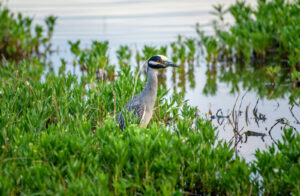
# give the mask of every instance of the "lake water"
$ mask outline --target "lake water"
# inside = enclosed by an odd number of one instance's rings
[[[144,44],[158,46],[165,45],[176,40],[178,34],[188,37],[196,37],[195,24],[198,22],[206,33],[210,34],[213,32],[210,23],[215,17],[209,13],[213,10],[211,6],[221,3],[227,7],[236,0],[213,0],[209,1],[203,0],[187,0],[183,1],[171,0],[149,0],[145,1],[137,0],[88,0],[84,1],[80,0],[67,0],[63,1],[57,0],[10,0],[7,5],[13,10],[35,18],[35,23],[42,24],[45,17],[50,15],[54,15],[58,17],[53,40],[54,47],[61,51],[53,56],[53,66],[57,68],[60,64],[59,57],[63,57],[67,59],[72,59],[67,41],[81,40],[82,47],[88,47],[92,39],[100,41],[108,40],[110,44],[111,60],[116,62],[115,51],[121,45],[128,45],[133,48],[142,48]],[[222,112],[224,116],[230,113],[237,101],[235,109],[241,111],[238,122],[237,130],[242,132],[253,131],[259,134],[267,134],[263,137],[249,136],[246,141],[244,134],[243,143],[239,142],[237,146],[238,153],[245,157],[248,160],[252,160],[255,149],[264,149],[266,145],[272,143],[272,139],[266,130],[268,130],[281,118],[287,118],[289,124],[300,131],[300,126],[295,117],[300,119],[300,108],[295,106],[291,113],[287,95],[283,95],[281,98],[273,100],[262,98],[253,90],[248,92],[245,96],[241,105],[241,100],[246,90],[240,90],[238,101],[238,93],[231,94],[232,85],[221,81],[219,76],[216,80],[217,87],[215,95],[211,95],[203,93],[205,87],[207,82],[207,64],[203,56],[200,56],[194,72],[196,86],[190,89],[188,81],[186,84],[186,92],[185,97],[191,105],[197,106],[202,117],[209,119],[219,111],[218,115]],[[219,126],[219,136],[229,141],[234,136],[232,124],[232,118],[219,118],[217,119],[212,119],[213,124]],[[285,123],[278,123],[272,130],[272,135],[273,139],[279,139],[282,132],[281,128]],[[258,109],[256,114],[265,114],[266,119],[263,118],[259,119],[253,115],[254,107]],[[172,88],[170,73],[167,73],[167,83],[168,87]],[[238,83],[239,89],[243,89],[243,83]],[[233,20],[229,17],[225,17],[228,22]],[[255,1],[247,1],[254,5]],[[255,106],[259,97],[259,103]]]

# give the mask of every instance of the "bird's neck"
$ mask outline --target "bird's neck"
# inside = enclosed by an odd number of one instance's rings
[[[147,83],[143,91],[144,95],[148,98],[149,101],[154,103],[156,98],[157,92],[158,81],[157,76],[157,71],[149,67],[147,69],[147,77],[148,75]]]

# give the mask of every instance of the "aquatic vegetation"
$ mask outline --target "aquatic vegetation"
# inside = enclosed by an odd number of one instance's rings
[[[77,41],[73,43],[70,41],[67,43],[70,45],[70,49],[72,53],[74,56],[73,64],[74,68],[78,65],[80,66],[80,69],[82,73],[84,73],[87,78],[84,79],[89,80],[90,80],[94,78],[97,78],[102,81],[105,79],[114,80],[115,67],[114,65],[110,65],[109,61],[108,46],[109,45],[108,41],[101,42],[95,41],[93,41],[90,49],[81,49],[80,46],[80,41]]]
[[[208,68],[206,72],[207,76],[207,80],[204,88],[202,93],[209,95],[215,95],[218,88],[217,78],[220,82],[228,84],[231,89],[231,93],[236,94],[242,89],[244,90],[256,92],[260,98],[274,99],[288,97],[291,105],[295,104],[298,105],[300,104],[300,89],[298,84],[293,82],[289,79],[290,74],[283,70],[281,66],[261,67],[255,68],[251,66],[246,66],[239,64],[234,64],[234,68],[230,65],[226,63],[219,63],[215,65],[208,66]]]
[[[132,55],[132,52],[129,47],[125,45],[126,46],[120,46],[119,50],[117,50],[117,57],[119,61],[119,65],[121,66],[123,65],[128,66],[130,64],[130,60]]]
[[[53,35],[56,17],[52,16],[47,17],[45,20],[47,30],[45,31],[43,26],[39,25],[32,25],[33,18],[25,17],[19,12],[16,17],[14,13],[13,13],[7,8],[0,3],[0,44],[0,59],[16,60],[18,61],[26,58],[27,59],[35,57],[41,57],[47,55],[51,50],[51,39]]]
[[[270,139],[274,144],[279,145],[273,134],[276,134],[274,127],[279,128],[277,129],[281,134],[283,129],[290,129],[298,133],[297,125],[299,125],[300,123],[295,115],[293,110],[295,106],[289,107],[290,113],[293,117],[288,120],[285,116],[280,117],[275,119],[271,124],[267,125],[265,124],[267,120],[270,121],[270,119],[274,113],[265,114],[261,112],[260,108],[258,108],[259,98],[253,103],[249,102],[248,104],[243,106],[244,98],[247,97],[247,90],[242,96],[238,95],[233,106],[231,110],[226,112],[221,107],[215,111],[210,108],[208,112],[211,122],[216,121],[215,123],[221,131],[221,126],[225,132],[225,126],[229,126],[232,130],[232,134],[229,133],[226,135],[231,137],[228,141],[233,143],[236,155],[236,156],[240,155],[240,148],[244,144],[248,142],[249,137],[255,137],[262,140],[264,143],[266,139]],[[264,130],[260,129],[264,126]]]
[[[192,38],[184,38],[179,36],[177,41],[168,45],[158,47],[145,45],[141,50],[137,49],[134,52],[128,45],[123,45],[116,51],[116,55],[120,69],[124,66],[126,67],[130,66],[135,69],[134,72],[137,78],[141,72],[146,77],[146,70],[144,64],[145,61],[151,56],[159,54],[168,56],[170,52],[171,59],[178,63],[180,59],[180,69],[172,71],[172,78],[174,86],[173,87],[176,93],[179,85],[181,94],[184,95],[186,90],[186,79],[188,80],[190,88],[195,88],[195,64],[197,53],[196,40]],[[119,67],[110,63],[110,57],[115,54],[108,54],[108,50],[109,46],[107,41],[101,42],[93,40],[91,48],[80,48],[80,40],[72,42],[68,41],[70,50],[73,55],[72,65],[74,66],[74,74],[77,66],[79,66],[80,70],[87,78],[80,78],[88,81],[92,77],[102,81],[113,81],[117,75],[116,70]],[[161,70],[158,73],[159,83],[166,89],[166,70]],[[133,66],[134,63],[133,54],[135,54],[135,62],[137,66]],[[69,63],[62,59],[62,64],[66,64]],[[64,66],[61,66],[62,70],[66,70]],[[173,50],[168,52],[169,49]]]
[[[228,59],[235,59],[236,61],[247,62],[251,60],[258,63],[263,62],[268,62],[268,60],[282,64],[287,64],[291,67],[297,68],[300,62],[300,55],[299,51],[300,45],[298,33],[300,32],[299,23],[299,0],[293,1],[275,0],[277,1],[257,1],[257,6],[253,7],[247,5],[247,1],[237,2],[229,7],[226,11],[220,6],[215,6],[215,14],[219,16],[219,21],[214,21],[214,24],[216,37],[210,36],[205,36],[198,28],[198,32],[201,37],[207,52],[216,58],[216,52],[220,58],[221,57]],[[224,15],[227,11],[234,19],[235,24],[229,25],[224,23]]]
[[[201,46],[203,46],[205,50],[207,62],[213,64],[220,63],[223,71],[219,79],[227,81],[232,77],[241,77],[243,82],[243,86],[247,86],[251,90],[252,87],[264,92],[258,94],[270,97],[268,98],[283,96],[285,91],[282,86],[288,85],[292,86],[295,93],[289,94],[291,103],[299,104],[299,88],[294,88],[299,86],[300,80],[300,39],[298,35],[300,34],[299,5],[299,0],[291,1],[275,0],[277,1],[257,1],[257,7],[252,7],[245,1],[237,2],[226,9],[220,5],[214,7],[215,9],[214,15],[218,15],[218,19],[213,22],[215,36],[207,36],[197,24],[197,33],[199,34]],[[265,77],[260,77],[253,81],[253,77],[255,70],[264,70],[266,72]],[[224,15],[228,13],[234,18],[234,24],[227,24],[224,20]],[[237,80],[231,79],[233,86],[233,91],[237,91],[235,90]],[[268,84],[272,85],[271,92],[267,93],[270,89]],[[254,83],[260,83],[259,89]],[[208,85],[215,87],[208,81]],[[249,75],[252,79],[246,80]],[[230,66],[236,67],[232,70]],[[248,73],[244,73],[240,72],[241,70]],[[207,89],[206,92],[211,92]]]
[[[172,75],[172,80],[174,84],[174,91],[177,92],[177,86],[180,87],[180,92],[184,95],[186,91],[186,79],[188,79],[190,89],[191,88],[195,88],[195,72],[194,74],[195,66],[195,61],[197,57],[197,53],[196,40],[193,38],[189,38],[183,37],[179,35],[177,38],[177,41],[170,43],[171,53],[171,60],[176,63],[180,65],[180,69],[176,70],[173,70]],[[178,74],[178,78],[177,80],[177,76]]]

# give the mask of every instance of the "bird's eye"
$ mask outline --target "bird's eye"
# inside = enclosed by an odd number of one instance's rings
[[[158,63],[162,64],[162,60],[160,59],[159,58]]]

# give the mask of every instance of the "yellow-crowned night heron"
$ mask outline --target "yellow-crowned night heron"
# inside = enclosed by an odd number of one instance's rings
[[[129,119],[136,118],[141,127],[146,127],[151,119],[154,106],[157,94],[158,79],[157,78],[157,70],[169,67],[179,67],[179,66],[171,62],[164,56],[160,55],[156,55],[148,59],[146,63],[147,65],[147,72],[148,80],[142,92],[138,94],[131,100],[125,106],[122,110],[128,113],[132,113],[132,117],[131,115]],[[124,129],[125,124],[124,119],[123,112],[119,112],[118,121],[120,129]]]

